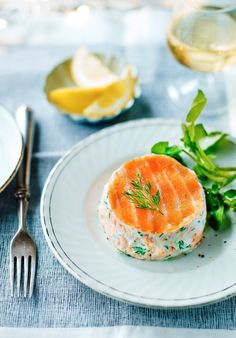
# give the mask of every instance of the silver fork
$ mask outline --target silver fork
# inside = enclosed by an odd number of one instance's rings
[[[23,292],[25,298],[27,295],[27,290],[29,290],[28,294],[31,298],[33,291],[36,266],[36,246],[34,241],[29,234],[27,230],[27,215],[30,195],[30,191],[29,187],[30,183],[30,172],[31,160],[33,141],[34,127],[33,112],[28,106],[21,106],[16,112],[16,119],[23,137],[24,145],[24,151],[22,163],[16,177],[17,187],[15,195],[18,201],[18,214],[19,228],[15,235],[12,239],[10,245],[10,281],[11,295],[14,296],[14,280],[16,280],[16,285],[17,295],[19,298],[22,281],[23,283]]]

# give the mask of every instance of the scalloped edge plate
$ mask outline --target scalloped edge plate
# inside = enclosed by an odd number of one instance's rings
[[[191,307],[209,304],[233,296],[236,292],[236,271],[234,267],[236,263],[236,229],[235,225],[221,233],[215,233],[212,229],[208,229],[201,245],[188,255],[162,262],[151,262],[138,260],[117,252],[106,239],[98,220],[97,207],[103,187],[113,170],[126,160],[149,152],[150,148],[155,142],[168,139],[172,144],[180,142],[181,128],[180,122],[174,120],[154,119],[144,119],[123,123],[107,128],[84,139],[71,149],[53,168],[45,184],[41,199],[41,221],[45,237],[52,251],[60,263],[75,277],[88,286],[101,293],[113,298],[140,306],[159,308],[168,308]]]
[[[13,117],[4,107],[0,106],[0,121],[2,126],[0,136],[0,157],[1,161],[0,180],[0,193],[4,190],[12,180],[16,174],[19,167],[21,163],[23,155],[23,143],[22,136],[15,120]]]

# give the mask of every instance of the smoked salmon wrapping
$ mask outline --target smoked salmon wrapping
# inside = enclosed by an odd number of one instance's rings
[[[107,237],[113,244],[116,248],[126,254],[139,259],[154,260],[159,260],[168,259],[186,253],[191,252],[201,241],[206,221],[206,205],[204,191],[194,172],[184,166],[174,159],[170,157],[162,155],[147,155],[130,160],[125,163],[113,173],[110,179],[104,188],[99,207],[99,218]],[[154,208],[149,202],[148,207],[141,203],[139,205],[139,191],[136,191],[137,203],[129,197],[132,196],[132,190],[135,186],[133,182],[138,178],[141,186],[145,187],[145,196],[150,195],[151,200],[158,195],[157,203],[158,207]]]

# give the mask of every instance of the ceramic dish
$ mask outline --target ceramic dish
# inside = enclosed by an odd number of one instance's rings
[[[74,87],[75,84],[71,76],[70,67],[71,59],[68,59],[63,62],[57,65],[48,75],[45,82],[44,89],[46,96],[52,90],[65,87]],[[138,84],[135,89],[135,94],[134,98],[127,102],[126,106],[121,110],[117,114],[110,117],[94,118],[90,118],[82,116],[83,115],[73,114],[67,111],[63,111],[63,113],[69,116],[75,121],[83,122],[85,121],[91,123],[98,123],[104,121],[109,121],[114,119],[120,114],[125,112],[132,107],[135,101],[141,94],[141,89]],[[125,65],[124,61],[119,58],[115,56],[109,56],[102,54],[94,54],[100,58],[105,65],[113,72],[116,74],[120,74]],[[136,73],[136,70],[132,67],[134,72]]]
[[[0,106],[0,121],[1,125],[0,142],[0,157],[1,161],[0,180],[0,192],[3,191],[10,182],[14,177],[20,165],[22,159],[23,151],[23,146],[22,137],[20,132],[14,119],[9,112]]]
[[[166,261],[159,262],[141,261],[117,252],[106,239],[98,219],[98,205],[102,190],[113,170],[126,160],[138,156],[149,153],[151,147],[155,142],[168,139],[172,144],[179,143],[181,132],[180,123],[173,120],[145,119],[120,124],[103,130],[82,141],[77,145],[58,162],[50,174],[43,191],[41,202],[41,219],[46,239],[52,251],[63,266],[74,276],[93,289],[106,295],[120,300],[142,306],[155,307],[192,307],[218,301],[236,294],[236,271],[234,267],[236,263],[236,226],[218,234],[210,229],[206,230],[204,239],[200,246],[188,255]],[[236,162],[235,152],[230,154],[231,161]]]

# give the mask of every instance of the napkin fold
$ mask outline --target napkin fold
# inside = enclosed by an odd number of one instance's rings
[[[149,327],[127,326],[116,326],[112,327],[88,328],[0,328],[0,338],[75,338],[148,338],[221,338],[236,338],[236,331],[222,330],[210,330],[206,329],[202,330],[194,329],[162,328],[158,327]]]

